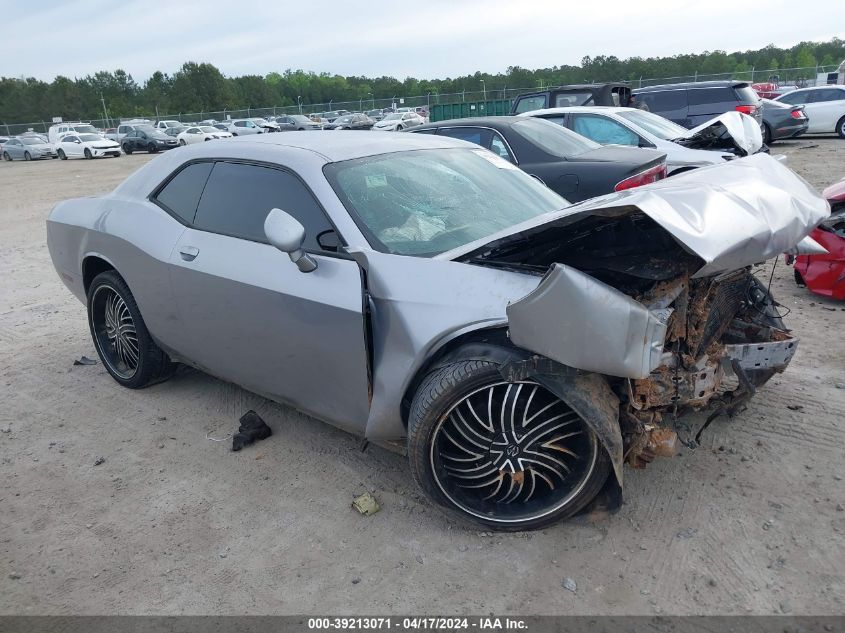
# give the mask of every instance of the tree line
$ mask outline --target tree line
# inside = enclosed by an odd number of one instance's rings
[[[102,119],[105,105],[110,117],[148,116],[254,108],[362,101],[431,95],[431,100],[464,92],[498,91],[575,83],[624,80],[636,82],[641,78],[686,76],[746,72],[751,70],[801,68],[838,65],[845,57],[845,40],[834,38],[825,42],[803,42],[790,48],[781,48],[771,45],[757,50],[729,53],[720,50],[667,57],[635,57],[620,59],[614,56],[584,57],[578,66],[566,65],[530,70],[514,65],[502,74],[477,73],[453,78],[422,80],[410,77],[402,81],[392,77],[345,76],[288,69],[280,73],[227,77],[211,64],[188,62],[172,75],[157,71],[141,84],[124,70],[102,71],[80,78],[56,77],[51,83],[32,78],[0,78],[0,123],[43,121],[59,115],[66,120]]]

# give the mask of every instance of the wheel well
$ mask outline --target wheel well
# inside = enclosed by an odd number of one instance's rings
[[[96,256],[89,256],[84,259],[82,265],[84,289],[87,295],[89,286],[95,277],[101,273],[110,270],[114,270],[114,267],[108,261]]]
[[[401,404],[402,423],[407,427],[409,413],[412,401],[418,387],[425,377],[436,367],[443,362],[448,362],[449,357],[458,357],[461,348],[467,348],[468,355],[491,358],[495,354],[483,353],[482,346],[490,350],[498,349],[506,353],[509,350],[518,350],[509,339],[506,326],[495,327],[495,328],[476,330],[459,336],[443,345],[416,371],[403,396]]]

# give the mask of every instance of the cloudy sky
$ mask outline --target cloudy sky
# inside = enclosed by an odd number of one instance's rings
[[[845,3],[841,0],[769,0],[765,2],[661,0],[612,0],[572,3],[555,0],[411,0],[384,2],[338,2],[333,0],[287,2],[179,1],[166,3],[135,0],[63,0],[59,2],[0,0],[4,27],[0,36],[0,76],[52,79],[58,74],[72,77],[121,68],[141,82],[157,69],[172,74],[186,61],[211,62],[227,75],[260,74],[291,68],[350,75],[439,78],[481,71],[495,73],[514,65],[530,68],[579,63],[584,55],[651,56],[720,49],[728,51],[754,49],[770,43],[788,47],[800,41],[845,37]]]

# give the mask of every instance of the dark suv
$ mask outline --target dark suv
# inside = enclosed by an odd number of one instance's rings
[[[673,84],[647,87],[634,90],[632,105],[642,107],[687,128],[692,128],[728,111],[739,111],[755,118],[758,123],[762,123],[762,102],[749,83],[731,80]]]

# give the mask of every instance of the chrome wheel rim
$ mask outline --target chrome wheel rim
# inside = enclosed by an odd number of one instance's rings
[[[92,300],[92,315],[95,341],[102,359],[115,374],[124,379],[131,379],[137,371],[139,362],[139,347],[137,330],[128,307],[122,296],[111,287],[101,286],[96,290]]]
[[[594,434],[578,415],[562,401],[537,383],[527,381],[514,383],[500,382],[482,387],[463,397],[444,414],[433,431],[430,452],[432,472],[438,487],[451,502],[465,512],[488,521],[506,524],[534,520],[559,511],[571,502],[587,483],[595,468],[600,448]]]

